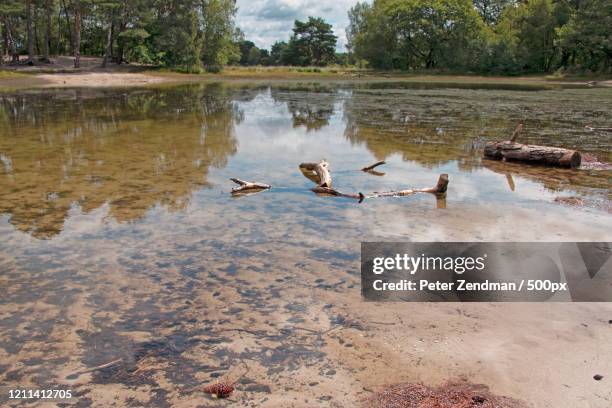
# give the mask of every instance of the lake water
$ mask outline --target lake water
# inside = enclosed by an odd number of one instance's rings
[[[235,399],[245,405],[350,406],[383,380],[393,382],[393,346],[382,348],[389,325],[409,324],[426,339],[448,336],[428,327],[431,319],[452,319],[456,306],[364,306],[359,297],[359,250],[361,241],[611,241],[610,167],[598,166],[569,170],[534,167],[482,160],[482,146],[488,140],[506,140],[520,121],[526,125],[520,142],[576,148],[604,163],[612,162],[611,133],[585,130],[584,125],[607,127],[612,121],[612,88],[504,87],[388,83],[351,85],[331,82],[324,84],[255,84],[219,83],[143,89],[49,89],[0,94],[0,309],[0,381],[20,387],[63,384],[76,390],[81,405],[110,403],[116,394],[122,404],[161,406],[194,404],[206,397],[189,389],[223,375],[242,375]],[[314,185],[297,169],[300,162],[328,159],[335,188],[349,194],[433,186],[441,173],[449,173],[450,184],[445,199],[426,194],[404,197],[357,200],[317,196],[309,190]],[[515,397],[545,401],[553,397],[515,386],[500,373],[498,361],[492,358],[488,384]],[[441,372],[474,376],[437,360],[398,377],[405,380],[439,378]],[[555,311],[561,326],[577,324],[578,320],[612,308],[566,305]],[[231,197],[232,177],[272,184],[272,190],[244,197]],[[610,342],[610,334],[581,339],[596,350]],[[474,305],[465,307],[487,320],[501,311]],[[385,159],[380,176],[361,172],[360,167]],[[556,197],[579,197],[585,205],[571,207],[554,201]],[[121,358],[121,363],[90,373],[74,373]],[[460,337],[471,323],[453,321]],[[398,332],[394,345],[415,340]],[[410,313],[417,309],[429,314],[427,321]],[[543,320],[534,317],[530,324],[539,328]],[[541,347],[540,354],[558,349]],[[467,343],[453,350],[470,349]]]

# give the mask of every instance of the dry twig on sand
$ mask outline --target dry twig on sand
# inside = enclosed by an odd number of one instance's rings
[[[124,359],[120,358],[110,362],[100,365],[93,367],[80,371],[74,373],[69,375],[68,378],[75,378],[88,373],[93,372],[114,366],[122,362],[123,360]]]

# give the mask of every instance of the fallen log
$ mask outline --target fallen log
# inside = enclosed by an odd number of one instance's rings
[[[437,182],[436,186],[430,188],[412,189],[401,190],[397,191],[379,192],[374,192],[372,196],[367,196],[364,198],[389,197],[398,197],[410,195],[418,193],[430,193],[434,194],[439,195],[446,193],[449,181],[448,174],[441,174]]]
[[[581,162],[581,156],[578,151],[561,148],[533,145],[528,145],[507,141],[502,142],[490,142],[485,145],[484,156],[489,159],[522,162],[530,164],[540,164],[559,167],[570,168],[576,168],[580,166]]]
[[[555,147],[522,144],[515,141],[522,129],[522,124],[518,125],[511,139],[507,141],[491,142],[486,142],[484,150],[484,157],[489,159],[498,160],[523,162],[529,164],[541,164],[551,166],[569,168],[576,168],[580,166],[581,160],[581,155],[578,151]]]
[[[269,189],[271,188],[271,185],[255,182],[250,182],[235,178],[231,178],[229,179],[240,186],[232,189],[232,195],[238,195],[254,193]]]

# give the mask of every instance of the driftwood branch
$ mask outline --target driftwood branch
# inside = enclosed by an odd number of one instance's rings
[[[523,124],[521,123],[519,123],[515,129],[512,135],[510,140],[511,142],[515,142],[518,137],[522,132],[523,128]]]
[[[428,188],[399,190],[398,191],[378,192],[374,192],[374,194],[365,198],[388,197],[398,197],[410,195],[418,193],[423,193],[442,194],[446,193],[449,181],[448,174],[441,174],[435,187]]]
[[[299,166],[303,173],[308,173],[309,171],[311,175],[316,175],[315,179],[307,176],[307,177],[312,180],[320,186],[325,187],[332,188],[332,180],[331,175],[329,171],[329,163],[325,160],[322,161],[317,163],[301,163]]]
[[[557,167],[576,168],[580,166],[581,162],[581,155],[578,151],[555,147],[522,144],[515,142],[522,130],[522,124],[519,124],[515,130],[510,140],[486,143],[484,150],[484,157],[495,160],[513,161],[531,164],[540,164]]]
[[[356,194],[351,194],[343,193],[328,187],[317,186],[311,189],[311,191],[315,192],[317,195],[328,196],[346,197],[347,198],[357,199],[360,203],[366,198],[365,195],[360,192]]]
[[[586,125],[585,128],[590,131],[601,131],[612,132],[612,127],[595,127],[588,125]]]
[[[373,164],[362,168],[361,170],[365,172],[369,172],[375,168],[386,163],[385,161],[379,161]]]
[[[250,182],[235,178],[230,178],[230,180],[239,185],[239,186],[232,189],[232,195],[243,195],[255,193],[265,190],[270,189],[271,185],[255,182]]]
[[[301,163],[299,167],[303,174],[318,185],[310,190],[317,194],[317,195],[342,197],[356,199],[361,203],[365,197],[362,193],[352,194],[343,193],[332,188],[332,178],[329,169],[329,163],[324,160],[317,163]]]

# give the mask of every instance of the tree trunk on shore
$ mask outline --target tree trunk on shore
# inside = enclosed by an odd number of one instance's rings
[[[105,52],[103,62],[101,67],[106,68],[108,61],[111,57],[112,49],[111,47],[112,43],[112,35],[113,19],[113,15],[114,14],[110,13],[108,26],[107,31],[107,36],[106,41]]]
[[[5,34],[7,39],[7,43],[10,45],[11,63],[15,63],[19,61],[19,57],[18,55],[15,41],[12,35],[11,27],[9,18],[5,16],[4,20],[5,30]]]
[[[81,7],[80,0],[76,0],[74,4],[75,21],[74,32],[74,68],[80,68],[80,53],[81,31]]]
[[[34,57],[33,31],[32,18],[32,0],[26,0],[26,5],[25,3],[26,11],[27,38],[28,63],[33,63]]]
[[[70,18],[68,11],[68,9],[66,5],[65,0],[61,0],[61,7],[59,8],[63,9],[67,28],[69,45],[70,46],[68,50],[67,49],[68,54],[74,50],[74,32],[71,25]]]
[[[39,19],[39,11],[37,7],[34,8],[33,18],[34,40],[35,51],[35,55],[41,55],[41,47],[40,40],[38,23]]]
[[[5,24],[3,24],[0,28],[2,31],[2,45],[3,45],[2,50],[1,59],[0,57],[2,64],[4,61],[4,57],[9,55],[8,46],[8,38]],[[0,20],[0,22],[2,22],[3,23],[4,22]]]
[[[46,0],[45,4],[46,26],[45,37],[43,51],[42,61],[47,63],[51,61],[49,60],[50,54],[51,43],[52,21],[52,0]]]
[[[4,65],[4,60],[5,56],[7,53],[8,43],[6,35],[6,31],[3,23],[1,26],[0,24],[0,36],[2,37],[0,40],[0,66]],[[0,23],[2,23],[2,20],[0,20]]]

